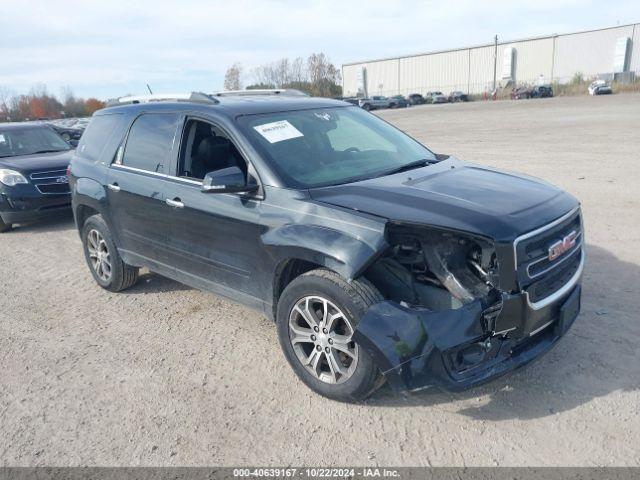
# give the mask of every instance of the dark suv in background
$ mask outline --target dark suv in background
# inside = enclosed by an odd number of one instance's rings
[[[71,157],[71,146],[48,125],[32,122],[0,124],[0,232],[5,232],[11,229],[13,224],[30,222],[42,219],[57,213],[70,211],[71,199],[66,171]]]
[[[548,350],[569,329],[580,309],[580,280],[584,262],[581,212],[576,199],[546,182],[475,165],[433,152],[379,118],[343,101],[263,93],[254,95],[192,95],[152,102],[130,97],[96,113],[81,140],[71,165],[73,208],[87,263],[97,284],[111,291],[120,291],[135,283],[140,266],[248,305],[276,321],[282,351],[300,379],[315,391],[331,398],[350,401],[364,399],[386,379],[395,390],[411,391],[435,385],[453,389],[471,387],[525,364]]]

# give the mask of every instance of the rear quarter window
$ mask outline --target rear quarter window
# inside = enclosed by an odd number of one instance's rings
[[[122,165],[152,172],[164,173],[168,171],[170,155],[172,150],[179,121],[179,116],[174,113],[146,113],[137,118],[130,129],[125,148]]]
[[[126,128],[125,117],[121,114],[107,114],[93,117],[82,136],[81,140],[77,148],[76,154],[84,158],[94,161],[100,160],[106,163],[110,163],[121,140]]]

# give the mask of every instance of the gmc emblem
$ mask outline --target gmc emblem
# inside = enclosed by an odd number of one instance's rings
[[[573,231],[570,233],[561,240],[551,245],[548,250],[548,257],[549,261],[553,261],[569,250],[576,245],[576,241],[577,235],[576,231]]]

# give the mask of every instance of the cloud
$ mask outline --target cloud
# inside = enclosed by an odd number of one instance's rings
[[[239,0],[234,2],[186,0],[175,2],[116,0],[107,2],[26,0],[22,2],[5,2],[0,20],[0,86],[20,92],[37,83],[46,83],[53,92],[67,84],[79,94],[105,97],[143,92],[148,82],[157,90],[198,90],[211,91],[221,88],[224,72],[233,62],[241,62],[247,71],[260,64],[286,57],[308,56],[311,52],[325,52],[337,63],[490,42],[495,32],[508,39],[611,25],[620,19],[624,24],[639,19],[630,17],[637,9],[631,1],[613,1],[604,9],[593,1],[567,0],[540,0],[525,3],[502,0],[488,3],[468,0],[445,2],[360,0],[348,1]]]

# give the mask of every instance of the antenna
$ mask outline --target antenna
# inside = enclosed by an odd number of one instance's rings
[[[148,83],[146,85],[148,90],[150,94],[153,94],[152,90]]]

